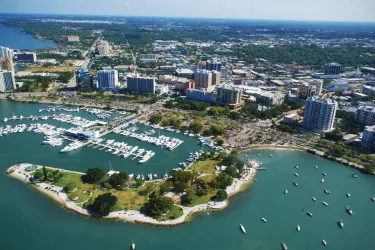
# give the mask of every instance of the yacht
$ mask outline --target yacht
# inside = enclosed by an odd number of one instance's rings
[[[325,180],[323,179],[321,179],[321,183],[324,183]]]
[[[346,210],[348,214],[352,215],[353,213],[352,209],[347,205],[346,206]]]
[[[330,194],[330,191],[328,190],[324,190],[324,193],[329,194]]]
[[[324,201],[321,203],[324,204],[326,206],[328,206],[328,203]]]
[[[372,197],[371,199],[374,203],[375,201],[375,197]]]
[[[294,173],[294,175],[298,177],[299,176],[298,173]]]
[[[327,243],[323,238],[322,243],[322,244],[326,246],[327,244]]]
[[[5,118],[4,117],[3,122],[7,122],[8,120],[9,119]]]
[[[310,212],[308,211],[305,213],[311,217],[314,215]]]
[[[338,223],[338,224],[340,227],[341,228],[345,227],[344,226],[344,224],[342,220],[341,219]]]
[[[359,177],[355,174],[352,174],[353,179],[354,178],[358,178]]]
[[[246,157],[248,157],[246,153],[245,156]]]
[[[297,182],[293,182],[294,185],[297,186],[298,186],[298,183]]]
[[[136,246],[135,245],[134,241],[132,241],[131,248],[133,250],[134,250]]]
[[[350,193],[348,193],[345,195],[349,198],[351,196]]]
[[[297,225],[297,231],[300,231],[301,227],[300,229],[300,225]]]
[[[285,242],[282,242],[281,245],[283,249],[283,250],[287,250],[288,248]]]
[[[266,223],[267,223],[267,220],[265,218],[261,218],[262,221]]]
[[[287,194],[288,194],[288,190],[285,190],[284,193]]]
[[[270,154],[271,157],[274,157],[272,156],[274,155]]]
[[[300,167],[298,165],[294,165],[296,166],[294,167],[298,169]]]
[[[321,173],[323,174],[321,175],[326,176],[326,173],[324,172]]]
[[[311,198],[313,199],[311,200],[316,201],[316,198],[314,197]]]
[[[315,166],[316,169],[318,169],[318,166]]]
[[[263,155],[260,154],[256,154],[260,157]]]
[[[240,228],[242,232],[246,234],[246,230],[242,224],[240,224]]]

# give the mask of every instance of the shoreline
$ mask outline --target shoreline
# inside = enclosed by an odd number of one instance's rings
[[[139,211],[133,210],[125,210],[112,212],[107,216],[99,216],[83,208],[78,206],[72,201],[69,198],[62,187],[56,186],[42,182],[31,182],[29,179],[30,175],[27,175],[24,169],[28,166],[35,164],[21,163],[12,166],[6,169],[5,173],[9,176],[19,180],[27,184],[31,184],[38,190],[60,204],[66,209],[83,216],[95,219],[114,220],[126,222],[130,222],[140,224],[144,224],[152,226],[169,227],[181,225],[187,223],[193,218],[196,213],[206,211],[219,211],[228,207],[230,202],[229,201],[232,196],[247,189],[253,181],[255,177],[256,171],[255,167],[249,168],[247,172],[240,178],[235,178],[233,184],[227,187],[228,198],[226,201],[218,202],[212,201],[192,207],[188,207],[177,205],[175,205],[183,209],[183,215],[173,220],[159,221],[153,218],[146,216]],[[77,172],[63,169],[53,168],[61,171],[72,172],[78,173]],[[38,169],[43,166],[35,165]]]

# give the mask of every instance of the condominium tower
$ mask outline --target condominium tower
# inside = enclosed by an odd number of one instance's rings
[[[97,72],[98,84],[99,89],[102,90],[112,90],[119,86],[118,79],[118,71],[114,70],[101,70]]]
[[[194,77],[195,85],[196,89],[205,89],[206,91],[210,91],[213,89],[212,84],[212,73],[206,70],[201,70],[199,71],[195,71],[194,73]]]
[[[0,92],[5,92],[14,90],[16,87],[14,75],[14,73],[13,71],[9,71],[3,70],[4,71],[0,71]]]
[[[128,75],[127,78],[127,88],[129,91],[133,91],[137,93],[155,93],[155,78],[149,77],[141,77],[140,75],[134,74],[132,75]]]
[[[303,126],[307,128],[316,130],[325,131],[329,131],[333,129],[333,126],[337,108],[337,102],[333,99],[329,99],[323,100],[315,97],[311,97],[306,100],[303,121]]]
[[[355,120],[359,123],[366,126],[370,126],[375,125],[375,107],[367,106],[362,106],[357,109]]]

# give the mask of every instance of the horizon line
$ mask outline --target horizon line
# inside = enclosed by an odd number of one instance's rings
[[[0,12],[0,15],[41,15],[64,16],[84,16],[107,17],[111,17],[134,18],[169,18],[174,19],[172,18],[179,19],[194,19],[217,20],[231,20],[254,21],[274,21],[297,22],[313,22],[318,23],[316,22],[335,23],[354,23],[371,24],[375,24],[375,21],[364,21],[352,20],[348,21],[340,20],[309,20],[287,19],[252,19],[248,18],[214,17],[210,17],[176,16],[146,16],[138,15],[140,16],[124,15],[100,14],[78,14],[56,13],[58,14],[50,13],[22,13],[4,12]]]

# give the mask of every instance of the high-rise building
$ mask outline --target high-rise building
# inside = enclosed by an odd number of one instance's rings
[[[307,128],[312,129],[323,131],[329,131],[333,129],[333,126],[337,108],[337,102],[333,99],[322,100],[315,97],[311,97],[306,100],[303,121],[303,126]]]
[[[199,71],[195,71],[194,73],[194,77],[195,85],[196,89],[205,89],[206,91],[210,91],[213,89],[212,86],[212,73],[206,70],[201,70]]]
[[[89,71],[87,69],[83,69],[81,68],[75,71],[76,78],[76,82],[78,87],[88,89],[93,87],[93,78]]]
[[[133,91],[137,93],[155,93],[155,78],[149,77],[143,77],[139,75],[135,74],[132,74],[127,76],[127,88],[129,91]]]
[[[20,53],[16,54],[16,57],[18,61],[25,61],[32,62],[36,62],[37,58],[36,57],[36,53],[34,52],[23,52],[25,53]]]
[[[363,133],[361,142],[361,146],[366,148],[373,149],[375,148],[375,126],[365,126]]]
[[[284,103],[286,97],[285,93],[277,92],[263,92],[259,95],[261,103],[267,105],[267,106],[280,105]]]
[[[375,107],[367,106],[362,106],[357,109],[356,114],[355,121],[363,125],[369,126],[375,125]]]
[[[0,70],[14,71],[14,66],[12,58],[10,58],[4,59],[0,58]]]
[[[375,94],[375,87],[370,86],[366,85],[364,85],[363,88],[362,93],[370,96],[374,96]]]
[[[337,63],[331,62],[333,63],[329,63],[325,65],[325,75],[332,76],[330,77],[334,78],[340,75],[341,71],[341,65]]]
[[[216,89],[216,101],[221,104],[225,104],[233,106],[237,106],[241,104],[242,102],[242,90],[237,88],[223,86]]]
[[[0,58],[4,59],[13,58],[14,54],[12,50],[6,47],[4,47],[0,46]]]
[[[118,79],[118,71],[116,70],[101,70],[97,72],[98,84],[99,89],[102,90],[112,90],[119,86]]]
[[[191,89],[187,89],[186,92],[186,99],[201,101],[206,102],[213,102],[214,100],[214,93],[212,92],[208,92],[203,90]]]
[[[16,87],[14,75],[14,73],[13,71],[9,71],[4,70],[0,71],[0,92],[5,92],[14,90]]]
[[[214,86],[220,84],[221,80],[221,72],[217,71],[212,71],[212,85]]]
[[[106,41],[101,41],[101,42],[97,44],[97,48],[100,56],[109,56],[110,52],[110,46],[108,42]]]
[[[320,96],[321,94],[323,83],[323,81],[322,80],[314,79],[315,80],[303,82],[299,87],[299,89],[298,96],[305,99],[309,97],[316,96]]]
[[[221,62],[214,61],[210,60],[207,60],[206,63],[206,69],[209,70],[221,71]]]

